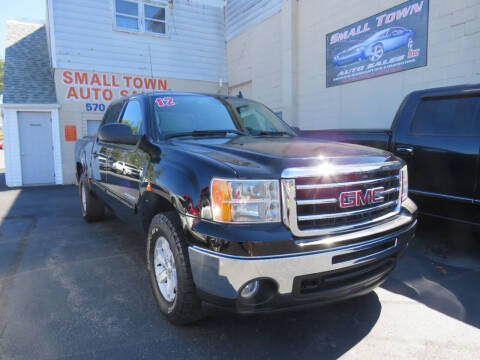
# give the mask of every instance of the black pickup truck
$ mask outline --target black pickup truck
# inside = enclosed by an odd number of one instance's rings
[[[414,201],[418,204],[420,212],[432,216],[480,225],[480,84],[431,89],[413,92],[406,97],[400,106],[389,130],[364,130],[356,129],[309,131],[302,133],[304,137],[366,145],[389,151],[401,158],[408,164],[410,193]]]
[[[174,323],[187,323],[198,319],[206,307],[222,308],[245,314],[271,311],[331,302],[367,293],[384,281],[415,234],[417,207],[408,197],[408,177],[406,163],[388,152],[356,145],[304,139],[266,107],[254,101],[227,96],[169,92],[139,95],[114,102],[107,109],[97,137],[78,140],[76,152],[77,176],[82,214],[87,222],[102,219],[106,205],[120,218],[134,226],[146,239],[146,256],[153,292],[163,313]]]

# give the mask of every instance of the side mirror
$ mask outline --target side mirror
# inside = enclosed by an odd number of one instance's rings
[[[111,124],[106,124],[99,129],[98,134],[98,139],[103,142],[116,144],[129,145],[137,145],[140,138],[139,135],[133,135],[131,127],[125,124],[117,123],[109,123]]]

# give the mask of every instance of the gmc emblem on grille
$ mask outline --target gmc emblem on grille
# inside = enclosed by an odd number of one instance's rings
[[[384,201],[384,197],[382,195],[384,191],[384,187],[379,187],[375,188],[371,188],[366,190],[365,192],[361,190],[342,192],[339,197],[339,206],[342,208],[348,208],[368,205],[373,204],[380,203]]]

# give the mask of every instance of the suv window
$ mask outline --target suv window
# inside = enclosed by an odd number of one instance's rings
[[[480,130],[479,121],[480,95],[466,96],[423,98],[417,106],[411,127],[411,133],[419,135],[456,136],[480,135]]]
[[[130,126],[134,135],[139,134],[142,121],[142,112],[140,102],[133,100],[128,103],[121,119],[120,123],[126,124]]]

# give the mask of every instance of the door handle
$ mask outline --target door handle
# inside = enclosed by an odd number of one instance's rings
[[[397,145],[396,150],[399,154],[408,155],[410,156],[414,154],[414,150],[413,147],[409,146],[398,146]]]

